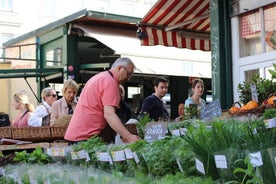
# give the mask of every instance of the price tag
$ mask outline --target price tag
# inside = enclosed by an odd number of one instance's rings
[[[253,166],[254,167],[262,166],[263,164],[263,163],[260,151],[259,151],[255,153],[249,153],[250,161],[250,162]]]
[[[51,156],[62,156],[60,157],[65,156],[66,156],[65,151],[63,147],[52,147],[47,149],[47,154]]]
[[[133,159],[133,154],[131,150],[132,149],[127,148],[124,150],[125,152],[126,159]]]
[[[136,152],[133,152],[133,156],[136,163],[138,164],[140,161],[138,157]]]
[[[111,153],[113,161],[122,161],[126,160],[124,150],[119,150],[121,151],[112,151]]]
[[[251,89],[251,92],[252,100],[254,100],[258,102],[258,96],[257,89],[255,83],[251,83],[250,85]]]
[[[276,127],[276,120],[274,117],[273,119],[269,119],[265,120],[264,121],[266,128],[272,128]]]
[[[180,130],[178,129],[174,130],[171,130],[172,135],[176,136],[180,136]]]
[[[89,155],[85,150],[81,150],[76,152],[71,152],[71,155],[73,160],[82,159],[86,159],[86,161],[89,161],[90,159]]]
[[[147,123],[145,131],[145,135],[144,139],[149,142],[151,142],[155,140],[159,140],[165,138],[167,131],[168,133],[167,126],[167,122],[154,122],[150,123]]]
[[[96,152],[96,154],[97,160],[105,162],[110,162],[112,160],[108,152]]]
[[[180,135],[181,135],[185,136],[187,131],[187,128],[180,128]]]
[[[200,173],[205,174],[204,164],[199,160],[197,159],[195,159],[196,164],[196,168]]]
[[[215,155],[215,160],[216,168],[220,168],[223,169],[227,168],[227,163],[226,156],[224,155]]]

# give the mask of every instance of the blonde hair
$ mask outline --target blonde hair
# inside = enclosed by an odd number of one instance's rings
[[[62,90],[62,94],[64,95],[66,90],[69,88],[74,88],[76,90],[76,94],[77,94],[79,87],[79,86],[74,80],[70,79],[66,80],[63,86]]]
[[[34,110],[35,110],[33,105],[29,103],[29,100],[27,94],[23,92],[18,92],[20,93],[16,93],[14,96],[14,100],[18,102],[23,104],[30,112],[34,112]]]

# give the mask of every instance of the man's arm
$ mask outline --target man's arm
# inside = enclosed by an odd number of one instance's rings
[[[139,136],[132,134],[126,129],[119,118],[116,114],[115,111],[115,107],[111,106],[104,106],[104,117],[112,129],[117,132],[120,136],[122,136],[125,141],[126,139],[126,142],[130,142],[128,143],[134,142],[140,139]]]

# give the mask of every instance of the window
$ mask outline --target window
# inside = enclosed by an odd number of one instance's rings
[[[244,72],[245,76],[245,81],[251,81],[252,80],[254,76],[259,75],[259,69],[251,69],[253,70],[248,70]]]
[[[140,86],[136,87],[132,86],[128,86],[127,91],[127,98],[132,99],[134,95],[140,94],[141,92],[141,87]]]
[[[13,1],[11,0],[0,0],[0,10],[8,11],[12,11],[13,7]]]
[[[47,50],[46,57],[46,64],[47,68],[49,66],[61,66],[62,64],[62,48],[55,48],[55,49],[48,51]]]
[[[276,49],[276,7],[274,3],[273,5],[269,5],[243,14],[239,17],[240,23],[240,45],[241,45],[240,49],[241,57],[249,56],[258,54],[271,51]]]

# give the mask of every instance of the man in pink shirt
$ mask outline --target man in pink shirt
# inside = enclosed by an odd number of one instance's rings
[[[73,142],[84,141],[95,135],[102,137],[105,142],[109,143],[114,142],[115,138],[116,132],[122,137],[124,141],[129,143],[134,142],[140,139],[137,135],[131,134],[124,126],[119,118],[116,114],[116,109],[118,108],[120,101],[119,85],[129,80],[133,74],[135,66],[132,61],[128,58],[118,58],[114,63],[109,71],[105,71],[98,74],[92,77],[85,85],[82,91],[78,102],[64,137],[67,141]]]

